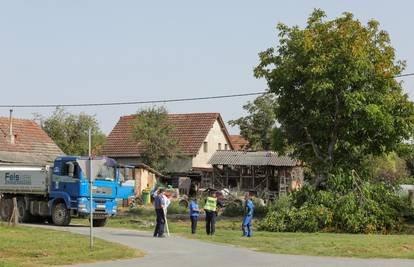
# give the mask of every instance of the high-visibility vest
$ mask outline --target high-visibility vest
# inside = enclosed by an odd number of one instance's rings
[[[212,197],[208,197],[205,204],[204,209],[205,210],[212,211],[216,211],[217,205],[217,198]]]

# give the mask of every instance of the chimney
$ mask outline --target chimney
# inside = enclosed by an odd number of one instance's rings
[[[10,144],[15,144],[15,137],[13,133],[13,109],[10,109],[9,126],[9,138]]]

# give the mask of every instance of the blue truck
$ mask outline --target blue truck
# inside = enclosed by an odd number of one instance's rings
[[[118,186],[117,193],[117,197],[119,201],[125,201],[132,197],[135,197],[136,194],[135,189],[135,183],[136,181],[134,177],[134,171],[135,167],[130,165],[119,164],[117,167],[117,175],[119,183]]]
[[[85,160],[85,157],[71,156],[63,156],[55,159],[54,164],[50,166],[8,165],[0,165],[0,195],[2,196],[0,202],[0,216],[3,220],[7,220],[11,216],[13,209],[13,198],[17,198],[17,204],[19,219],[22,222],[29,222],[33,221],[46,220],[56,225],[63,226],[69,225],[72,217],[85,218],[89,218],[90,206],[90,183],[80,165],[78,160]],[[108,217],[116,215],[117,209],[117,189],[119,185],[117,171],[117,166],[116,161],[110,158],[102,157],[99,166],[99,170],[95,179],[92,185],[93,195],[93,223],[97,228],[105,225]]]

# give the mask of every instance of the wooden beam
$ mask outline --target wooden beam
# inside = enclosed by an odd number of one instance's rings
[[[240,166],[239,171],[239,180],[238,191],[241,191],[242,185],[242,168],[244,167]]]
[[[229,183],[228,185],[229,181],[229,167],[227,166],[226,176],[226,180],[225,187],[228,188],[229,188]]]
[[[214,190],[215,176],[216,171],[214,167],[213,169],[212,184],[211,186]]]
[[[255,188],[255,166],[252,166],[252,188]]]

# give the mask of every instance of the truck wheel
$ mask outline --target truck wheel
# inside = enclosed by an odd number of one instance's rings
[[[52,212],[52,219],[54,224],[60,226],[66,226],[70,224],[71,219],[70,212],[66,207],[65,203],[58,203],[54,205]]]
[[[105,226],[107,222],[107,218],[103,218],[105,219],[93,219],[93,226],[96,227],[103,227]]]
[[[19,199],[17,202],[17,207],[19,215],[19,222],[25,222],[23,223],[30,222],[31,216],[30,212],[26,208],[26,206],[24,200]]]
[[[9,220],[12,214],[13,207],[12,206],[12,201],[13,200],[5,198],[7,199],[1,199],[0,202],[0,216],[2,220],[7,221]]]

